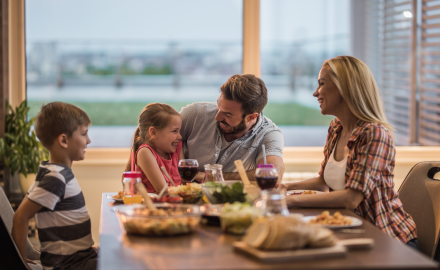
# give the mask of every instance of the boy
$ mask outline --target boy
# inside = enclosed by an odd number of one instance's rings
[[[26,242],[28,223],[30,218],[35,215],[41,247],[41,261],[44,269],[96,269],[97,261],[97,251],[91,246],[94,244],[91,235],[91,225],[83,194],[79,185],[71,170],[72,162],[84,159],[85,149],[90,142],[88,135],[88,127],[91,123],[90,119],[86,113],[74,105],[60,102],[55,102],[44,105],[36,117],[35,126],[36,135],[42,144],[50,152],[50,159],[41,163],[34,182],[14,216],[13,223],[12,236],[23,258],[26,259]]]

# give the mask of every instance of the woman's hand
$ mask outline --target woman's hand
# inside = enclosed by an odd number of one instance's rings
[[[334,208],[342,208],[353,209],[357,208],[364,198],[363,192],[359,191],[348,188],[344,190],[334,191],[328,193],[324,193],[309,195],[301,195],[287,196],[286,200],[288,207],[301,207]]]
[[[326,183],[323,177],[322,176],[318,176],[318,177],[300,181],[290,182],[292,183],[280,184],[282,185],[288,190],[315,190],[319,191],[328,192],[329,188]]]

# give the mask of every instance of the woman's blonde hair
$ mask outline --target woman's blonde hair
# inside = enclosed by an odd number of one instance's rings
[[[377,85],[372,73],[366,64],[354,57],[348,56],[339,56],[323,62],[323,68],[326,67],[330,74],[332,80],[338,88],[352,113],[358,118],[366,122],[379,123],[383,125],[389,132],[392,137],[394,128],[387,120],[384,112],[383,105]]]

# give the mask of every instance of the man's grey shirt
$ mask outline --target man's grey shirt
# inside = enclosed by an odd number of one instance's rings
[[[272,121],[261,113],[256,124],[241,137],[233,141],[230,146],[226,149],[222,156],[219,156],[222,146],[222,134],[219,129],[215,117],[217,113],[217,104],[212,102],[197,102],[182,108],[181,113],[183,119],[181,133],[182,137],[182,141],[186,141],[185,154],[186,158],[197,159],[199,163],[199,170],[204,171],[204,164],[223,164],[223,172],[237,172],[234,161],[238,159],[242,160],[246,171],[255,169],[257,162],[263,158],[262,148],[262,144],[265,144],[266,156],[277,156],[282,158],[284,143],[282,132]]]

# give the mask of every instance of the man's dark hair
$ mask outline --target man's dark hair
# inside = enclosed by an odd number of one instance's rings
[[[225,99],[235,101],[242,104],[242,111],[244,116],[257,112],[257,113],[261,113],[266,105],[268,100],[267,95],[267,90],[265,85],[263,81],[255,76],[251,74],[247,74],[241,75],[236,74],[229,78],[227,82],[220,87]]]

